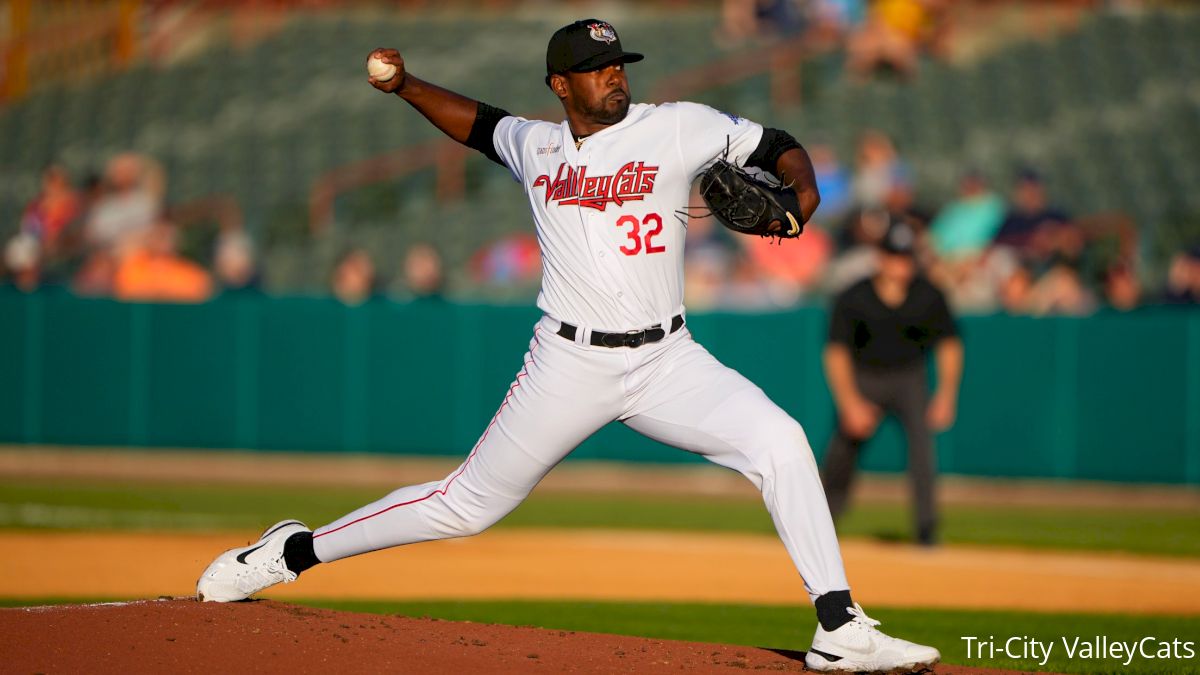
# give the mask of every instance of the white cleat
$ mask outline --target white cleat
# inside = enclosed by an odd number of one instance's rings
[[[218,556],[203,573],[197,583],[197,598],[201,601],[230,602],[243,600],[257,592],[279,583],[290,583],[298,577],[286,567],[283,560],[284,544],[293,533],[311,531],[302,523],[295,520],[286,520],[275,524],[266,530],[255,543],[249,546],[231,549]]]
[[[808,669],[818,671],[868,672],[891,671],[918,671],[928,669],[941,658],[938,649],[887,636],[875,627],[881,623],[867,616],[858,603],[846,610],[855,618],[833,631],[827,631],[818,624],[810,650],[806,653],[805,664]]]

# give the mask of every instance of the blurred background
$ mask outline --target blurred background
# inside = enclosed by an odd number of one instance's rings
[[[686,268],[691,328],[719,356],[745,372],[805,424],[820,455],[834,418],[818,360],[830,297],[875,269],[873,247],[891,221],[908,221],[919,234],[919,260],[961,317],[968,356],[959,424],[941,439],[941,467],[959,473],[1200,484],[1200,150],[1200,13],[1191,3],[1122,1],[734,0],[703,2],[377,2],[65,1],[0,3],[0,317],[0,442],[462,454],[509,383],[532,321],[541,265],[524,197],[507,174],[446,139],[408,107],[365,84],[363,57],[375,46],[397,46],[418,75],[523,115],[560,119],[561,111],[541,81],[546,35],[577,16],[597,14],[617,25],[626,44],[649,55],[629,73],[637,99],[696,100],[790,131],[810,149],[824,201],[802,239],[779,247],[764,239],[732,236],[705,217],[689,222]],[[609,428],[578,454],[621,459],[677,459],[678,454]],[[891,427],[866,459],[868,469],[902,469],[900,435]],[[776,356],[745,355],[748,342]]]

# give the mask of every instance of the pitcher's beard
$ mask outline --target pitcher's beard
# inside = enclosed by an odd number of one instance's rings
[[[610,103],[610,99],[606,97],[598,106],[588,108],[585,112],[591,120],[597,123],[607,125],[611,125],[619,123],[626,117],[630,103],[629,98],[626,96],[615,102]]]

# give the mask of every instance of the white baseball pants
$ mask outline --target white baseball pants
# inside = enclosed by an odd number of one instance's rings
[[[466,460],[444,480],[402,488],[313,532],[316,557],[325,562],[403,544],[478,534],[511,512],[546,474],[585,439],[610,421],[619,420],[650,438],[698,454],[718,464],[739,471],[760,489],[776,529],[813,599],[827,591],[848,589],[839,547],[812,451],[802,427],[741,374],[721,364],[692,338],[686,326],[661,341],[634,349],[597,347],[586,344],[587,330],[580,330],[574,343],[556,334],[560,322],[545,316],[537,325],[524,364],[499,409]]]

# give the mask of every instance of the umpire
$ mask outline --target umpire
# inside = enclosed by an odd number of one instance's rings
[[[937,517],[934,494],[935,469],[933,435],[950,427],[954,422],[964,351],[943,293],[919,274],[914,256],[915,233],[905,222],[892,223],[879,245],[877,273],[845,290],[835,301],[824,356],[825,371],[837,411],[837,428],[826,453],[824,471],[825,489],[831,512],[835,519],[844,512],[861,445],[872,437],[884,415],[893,414],[900,420],[907,438],[909,474],[915,507],[917,540],[923,545],[936,544]],[[936,358],[937,390],[929,396],[926,357],[931,348]]]

